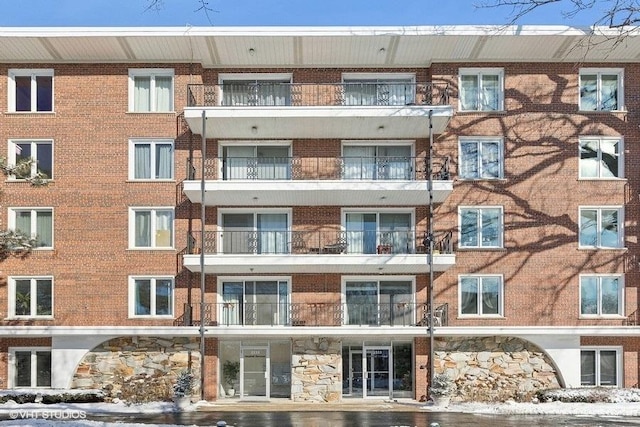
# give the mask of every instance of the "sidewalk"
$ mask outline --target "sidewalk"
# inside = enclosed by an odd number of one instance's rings
[[[426,404],[409,399],[399,399],[392,401],[384,400],[347,399],[334,403],[312,403],[294,402],[289,399],[271,399],[268,401],[242,401],[233,399],[222,399],[215,402],[199,402],[194,405],[197,411],[217,411],[222,412],[229,411],[236,412],[240,410],[247,412],[294,412],[314,411],[318,412],[325,411],[334,412],[338,411],[347,412],[413,412],[421,410]]]

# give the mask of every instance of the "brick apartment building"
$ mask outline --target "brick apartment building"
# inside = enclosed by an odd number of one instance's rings
[[[9,257],[0,264],[0,388],[104,388],[116,395],[136,380],[172,382],[179,371],[189,366],[201,380],[205,399],[277,399],[330,402],[353,398],[425,398],[430,368],[454,377],[463,398],[522,397],[539,388],[594,386],[635,387],[639,380],[640,329],[637,325],[639,262],[640,42],[615,44],[604,35],[588,36],[584,30],[564,27],[326,28],[4,28],[0,34],[0,96],[6,108],[0,115],[0,143],[10,166],[27,157],[36,160],[29,173],[6,176],[2,186],[1,226],[35,236],[39,246],[26,258]],[[35,186],[27,179],[35,173],[45,174],[49,185]]]

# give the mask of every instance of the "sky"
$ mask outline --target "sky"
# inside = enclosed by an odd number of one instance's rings
[[[475,7],[482,3],[492,3],[496,0],[204,0],[210,10],[206,13],[197,10],[201,5],[199,0],[159,0],[162,7],[158,10],[147,10],[151,0],[0,0],[0,27],[70,27],[203,26],[405,26],[432,25],[498,25],[508,23],[512,12],[510,7],[490,8]],[[599,15],[600,5],[596,4],[593,10],[581,13],[569,20],[563,13],[570,10],[570,0],[564,0],[557,4],[547,6],[517,22],[524,25],[562,25],[579,26],[592,25]],[[598,4],[611,0],[597,0]]]

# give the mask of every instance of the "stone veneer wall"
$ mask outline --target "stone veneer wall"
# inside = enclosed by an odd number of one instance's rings
[[[336,402],[341,400],[342,388],[342,368],[341,341],[329,338],[306,338],[293,340],[292,363],[292,383],[291,396],[293,401],[300,402]]]
[[[170,339],[154,337],[120,337],[105,342],[90,351],[79,364],[71,384],[71,389],[103,389],[108,397],[140,402],[160,399],[164,400],[171,399],[173,393],[172,387],[179,372],[189,367],[189,358],[195,379],[193,395],[199,395],[200,360],[199,343],[196,338],[184,338],[178,337]]]
[[[510,399],[521,400],[529,400],[538,389],[560,388],[556,370],[550,360],[540,348],[531,343],[518,338],[506,337],[463,337],[459,338],[436,339],[434,351],[435,373],[446,373],[455,380],[458,392],[456,400],[469,401],[502,401]]]

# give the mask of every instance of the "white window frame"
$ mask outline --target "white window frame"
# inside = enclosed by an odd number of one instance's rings
[[[504,139],[500,137],[477,137],[469,136],[467,137],[460,137],[458,144],[458,163],[460,166],[458,175],[461,180],[472,180],[476,181],[483,180],[495,180],[504,179]],[[492,177],[482,177],[482,155],[481,148],[484,143],[498,143],[498,157],[499,167],[498,176],[494,178]],[[478,156],[476,159],[479,176],[477,177],[464,177],[460,171],[462,171],[463,158],[462,157],[462,144],[466,143],[476,143],[478,147]]]
[[[8,111],[11,113],[26,114],[35,113],[40,114],[55,113],[55,95],[55,86],[54,69],[8,69]],[[31,77],[31,111],[16,111],[16,88],[15,77],[27,77],[27,76]],[[37,111],[37,88],[36,77],[52,77],[51,100],[51,111]]]
[[[218,86],[219,92],[216,97],[216,101],[217,105],[223,105],[224,93],[223,87],[226,80],[251,82],[264,81],[288,81],[290,84],[293,83],[293,73],[220,73],[218,76]],[[233,104],[237,106],[241,104]]]
[[[580,349],[580,358],[583,351],[595,351],[596,355],[595,362],[595,385],[582,385],[582,379],[581,382],[581,387],[598,387],[621,388],[623,384],[624,367],[623,360],[623,346],[581,346]],[[616,385],[600,385],[600,351],[616,351]],[[579,372],[582,378],[582,368]]]
[[[146,275],[142,276],[129,276],[128,298],[129,304],[129,318],[174,318],[175,312],[175,277],[171,276],[155,275]],[[136,290],[135,286],[136,280],[150,280],[150,314],[146,315],[140,315],[136,314]],[[169,280],[171,283],[170,308],[171,314],[156,314],[156,298],[157,292],[156,283],[160,280]]]
[[[624,298],[625,290],[624,275],[620,274],[581,274],[579,277],[579,318],[617,318],[624,317],[623,313],[624,311]],[[618,313],[614,314],[602,314],[602,279],[604,278],[614,278],[618,279],[619,286],[618,293]],[[587,278],[595,278],[597,281],[597,314],[582,314],[582,299],[583,279]]]
[[[458,289],[458,316],[462,318],[504,318],[504,287],[505,287],[503,274],[461,274],[458,277],[457,291]],[[498,314],[491,313],[485,315],[482,311],[482,301],[483,279],[485,278],[498,278],[500,282],[500,286],[498,300]],[[473,278],[478,280],[477,314],[469,313],[462,313],[462,278]]]
[[[37,239],[37,217],[36,212],[51,212],[52,221],[51,228],[51,246],[37,246],[32,249],[35,250],[51,250],[55,245],[55,213],[53,207],[10,207],[8,212],[9,226],[9,230],[16,230],[16,213],[19,211],[30,211],[31,215],[31,238]]]
[[[346,293],[347,287],[346,289],[347,282],[376,282],[377,286],[377,304],[380,308],[380,282],[391,282],[396,281],[411,282],[411,287],[410,291],[411,299],[410,304],[412,308],[412,313],[414,317],[411,321],[415,322],[420,319],[416,303],[416,280],[415,276],[402,275],[400,276],[392,275],[394,276],[367,275],[362,276],[341,276],[341,305],[344,311],[347,306]],[[344,318],[340,326],[351,326],[346,324]]]
[[[54,315],[55,301],[54,302],[55,288],[54,278],[51,276],[10,276],[8,279],[8,289],[9,293],[8,298],[8,318],[16,318],[53,319]],[[30,306],[30,313],[27,315],[20,315],[16,314],[16,280],[30,280],[30,294],[36,298],[31,297]],[[37,315],[37,281],[40,280],[51,280],[51,315]]]
[[[54,157],[54,143],[53,139],[10,139],[8,142],[8,165],[15,166],[17,161],[16,159],[17,155],[16,148],[17,144],[31,143],[31,152],[37,156],[37,150],[33,149],[39,145],[51,145],[52,158],[51,159],[51,176],[46,178],[47,182],[54,179],[54,166],[55,162]],[[32,156],[33,163],[31,165],[31,172],[30,177],[34,177],[37,173],[38,167],[38,161],[37,157]],[[13,175],[9,176],[9,180],[24,181],[26,178],[18,178]]]
[[[578,171],[580,180],[615,180],[624,179],[625,175],[624,170],[624,141],[622,137],[585,136],[580,136],[579,138],[578,151],[579,149],[578,158],[579,166]],[[613,141],[618,142],[619,146],[618,155],[618,176],[609,177],[607,176],[602,176],[602,165],[601,167],[602,152],[601,143],[604,141]],[[598,149],[597,153],[598,157],[598,176],[592,177],[586,177],[582,176],[582,168],[581,149],[583,141],[594,141],[598,141]]]
[[[579,71],[578,96],[578,105],[579,111],[593,112],[625,111],[624,100],[624,68],[581,68]],[[617,75],[617,104],[618,108],[614,110],[607,110],[602,108],[601,91],[601,77],[604,75]],[[593,74],[597,75],[597,110],[583,110],[582,105],[582,98],[580,95],[582,88],[582,75]]]
[[[459,206],[458,211],[458,248],[467,249],[502,249],[504,246],[504,210],[503,206],[481,205],[483,206]],[[463,233],[462,214],[464,210],[475,210],[479,211],[478,221],[482,221],[482,210],[494,210],[499,209],[499,220],[500,222],[497,227],[498,239],[498,246],[484,246],[481,244],[484,240],[482,236],[483,230],[481,224],[478,225],[477,230],[477,238],[479,245],[472,246],[470,245],[463,245]]]
[[[52,347],[45,347],[40,346],[36,347],[8,347],[8,374],[7,389],[14,389],[18,387],[15,383],[16,373],[16,352],[31,352],[31,357],[32,361],[31,366],[31,386],[26,388],[33,389],[48,389],[52,386],[40,386],[34,385],[37,381],[37,362],[36,352],[47,352],[52,353]],[[50,381],[53,385],[53,356],[51,360],[52,365],[50,368]],[[32,368],[36,365],[36,369]]]
[[[272,147],[288,147],[288,157],[292,158],[292,140],[262,140],[258,141],[254,140],[248,140],[228,141],[224,141],[219,141],[218,148],[218,157],[220,160],[218,163],[218,180],[223,181],[225,174],[225,165],[223,161],[225,160],[224,149],[230,147],[238,147],[238,146],[258,148],[261,146]]]
[[[128,88],[128,107],[130,113],[139,113],[143,114],[156,113],[173,113],[175,110],[175,76],[173,68],[139,68],[134,69],[129,69]],[[135,110],[135,77],[150,77],[150,111],[139,111]],[[169,110],[158,110],[155,88],[155,77],[171,77],[171,98]]]
[[[147,250],[151,249],[156,250],[173,250],[175,246],[175,207],[165,206],[167,207],[129,207],[129,249],[134,250]],[[135,239],[136,235],[135,212],[151,212],[151,246],[135,246]],[[156,226],[157,212],[161,211],[170,211],[172,215],[171,222],[171,246],[156,246],[156,232],[158,231]]]
[[[168,138],[133,138],[129,140],[129,180],[136,181],[175,181],[175,143],[174,139]],[[135,146],[140,144],[141,145],[150,145],[150,178],[135,178]],[[155,146],[171,144],[171,154],[172,158],[171,163],[171,172],[169,178],[156,178],[157,173],[156,168],[156,153]]]
[[[458,112],[500,112],[505,111],[504,100],[505,85],[504,80],[504,68],[459,68],[458,73],[458,89],[460,94],[462,87],[462,76],[471,75],[478,77],[478,97],[477,101],[478,109],[463,109],[462,97],[459,93],[458,100]],[[498,92],[498,107],[496,110],[484,109],[482,106],[481,94],[482,76],[485,75],[497,75],[499,84]]]
[[[624,249],[625,233],[624,207],[616,205],[612,206],[579,206],[578,211],[578,245],[580,249]],[[617,210],[618,222],[618,241],[617,246],[602,246],[601,242],[602,222],[602,210]],[[597,236],[598,236],[596,245],[584,245],[581,243],[582,213],[583,210],[597,210]]]
[[[226,324],[224,317],[224,312],[221,308],[225,302],[224,297],[224,283],[229,282],[242,282],[243,286],[243,298],[246,298],[244,286],[247,282],[269,281],[278,283],[283,282],[287,282],[288,301],[288,310],[292,304],[292,276],[218,276],[217,281],[216,303],[218,308],[216,309],[218,322],[222,325]],[[290,311],[286,315],[289,323],[291,322],[292,315]],[[250,326],[269,326],[267,325],[243,325],[243,327]],[[286,325],[271,325],[271,327],[288,326]],[[282,315],[279,312],[278,316]]]

